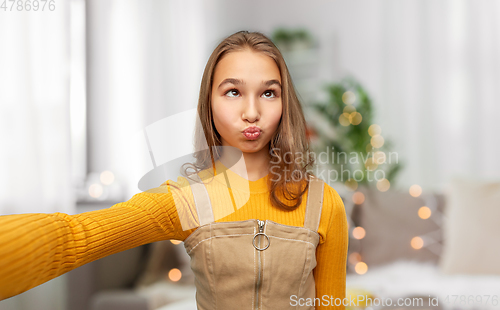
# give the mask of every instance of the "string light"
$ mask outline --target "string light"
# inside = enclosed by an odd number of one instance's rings
[[[362,115],[359,113],[357,112],[353,112],[349,114],[349,122],[354,125],[357,125],[361,123],[362,119]]]
[[[417,249],[417,250],[422,248],[424,246],[424,242],[422,238],[418,236],[411,238],[411,244],[412,248]]]
[[[373,136],[382,134],[381,133],[381,128],[380,126],[376,124],[372,124],[369,128],[368,131],[369,135],[373,137]]]
[[[358,183],[353,179],[351,178],[345,181],[345,183],[346,187],[351,190],[354,191],[357,189],[358,185]]]
[[[367,160],[365,164],[366,169],[370,171],[375,171],[373,170],[377,169],[378,165],[374,160],[373,157],[368,157]]]
[[[359,240],[364,238],[366,234],[366,232],[364,228],[359,226],[353,229],[352,234],[354,238]]]
[[[420,196],[422,192],[422,188],[419,185],[415,184],[410,187],[409,192],[411,196],[416,197]]]
[[[342,96],[342,101],[346,104],[352,104],[354,103],[356,98],[355,94],[351,91],[346,91]]]
[[[93,184],[89,186],[89,188],[88,192],[91,197],[95,198],[99,198],[103,193],[103,187],[99,184]]]
[[[348,114],[355,112],[356,112],[356,108],[352,105],[348,105],[344,107],[343,112],[346,113],[350,113]]]
[[[382,192],[383,192],[387,191],[390,187],[390,183],[387,179],[383,178],[383,179],[378,180],[376,185],[378,190]]]
[[[350,254],[348,259],[351,264],[354,265],[359,262],[361,261],[361,257],[360,253],[356,252],[354,252]]]
[[[344,113],[339,116],[339,123],[343,126],[349,126],[351,124],[350,119],[349,120],[350,114],[348,113]]]
[[[379,134],[372,136],[372,137],[370,141],[371,145],[375,148],[381,148],[384,144],[384,138],[380,135]]]
[[[180,270],[176,268],[172,268],[168,273],[168,277],[170,281],[176,282],[180,280],[182,276],[182,274]]]
[[[419,208],[418,213],[418,214],[421,219],[428,219],[431,215],[432,212],[431,211],[427,206],[423,206]]]
[[[363,203],[365,199],[365,197],[363,193],[361,192],[355,192],[352,197],[353,202],[358,205]]]
[[[100,179],[101,183],[105,185],[109,185],[113,183],[115,179],[115,178],[114,174],[110,171],[103,171],[100,175]]]
[[[356,273],[357,273],[361,275],[366,273],[368,269],[368,267],[366,263],[362,262],[358,262],[357,264],[356,262],[355,269]]]

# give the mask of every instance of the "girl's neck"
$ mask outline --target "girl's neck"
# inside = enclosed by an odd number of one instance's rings
[[[255,181],[260,179],[268,175],[269,171],[269,166],[271,158],[268,153],[268,148],[264,147],[263,149],[257,152],[251,153],[247,153],[243,152],[243,156],[241,156],[241,151],[237,152],[224,152],[220,158],[220,162],[237,174],[250,181]],[[238,158],[239,160],[236,164],[232,165],[233,164],[228,165],[228,163],[234,163]]]

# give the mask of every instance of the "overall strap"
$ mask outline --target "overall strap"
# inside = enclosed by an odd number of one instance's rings
[[[304,227],[312,230],[317,232],[319,227],[320,220],[322,207],[323,203],[324,181],[314,176],[311,176],[309,183],[307,198],[306,209],[305,214]]]
[[[195,173],[187,177],[191,187],[198,217],[200,225],[201,226],[215,221],[211,204],[210,198],[207,190],[203,182],[200,178],[197,173]]]

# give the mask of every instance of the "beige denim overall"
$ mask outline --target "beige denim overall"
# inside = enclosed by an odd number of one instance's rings
[[[323,200],[324,181],[312,176],[308,189],[304,225],[300,227],[285,225],[268,220],[263,221],[256,219],[228,222],[214,222],[210,198],[204,184],[190,181],[200,225],[184,242],[185,249],[191,258],[191,268],[195,274],[196,296],[198,310],[268,309],[272,310],[287,309],[314,309],[314,307],[298,306],[293,300],[315,298],[315,284],[313,273],[316,263],[316,250],[319,240],[318,230]]]

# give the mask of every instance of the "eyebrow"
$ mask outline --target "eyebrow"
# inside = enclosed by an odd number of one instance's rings
[[[219,84],[218,89],[222,87],[225,84],[230,83],[236,85],[245,85],[246,83],[239,79],[233,78],[228,78],[224,80]],[[278,80],[274,79],[272,79],[262,83],[267,87],[268,87],[272,85],[278,85],[281,89],[281,84]]]

